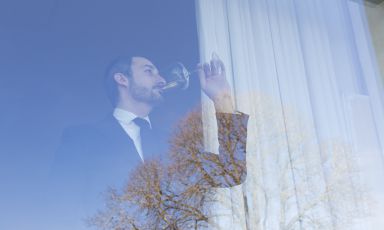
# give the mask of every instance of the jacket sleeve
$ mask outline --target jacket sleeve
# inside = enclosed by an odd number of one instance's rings
[[[205,152],[199,156],[201,156],[201,165],[203,170],[203,176],[210,185],[214,187],[230,187],[241,184],[245,181],[247,173],[246,166],[246,147],[248,115],[241,113],[232,114],[222,113],[216,113],[218,129],[219,154]]]

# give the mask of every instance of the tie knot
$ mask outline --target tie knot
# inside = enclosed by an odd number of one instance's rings
[[[134,123],[139,126],[141,130],[148,130],[150,129],[150,125],[148,121],[142,118],[138,117],[135,117],[137,118],[133,119]]]

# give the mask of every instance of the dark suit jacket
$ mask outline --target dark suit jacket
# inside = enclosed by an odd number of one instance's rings
[[[55,212],[59,219],[57,221],[59,227],[63,222],[73,224],[69,225],[67,229],[76,229],[80,226],[84,226],[83,219],[91,216],[95,214],[97,210],[102,209],[104,205],[104,192],[110,187],[120,189],[129,177],[130,171],[143,162],[142,161],[131,139],[125,132],[116,119],[111,115],[100,122],[96,123],[67,128],[62,135],[62,140],[54,160],[50,181],[49,197],[56,205],[52,207],[52,212]]]
[[[133,142],[113,116],[111,116],[96,124],[79,126],[67,129],[63,134],[62,143],[57,153],[52,175],[52,191],[58,203],[62,202],[66,203],[67,207],[59,209],[65,213],[78,209],[78,216],[89,216],[94,214],[96,210],[102,208],[104,199],[102,194],[109,186],[121,188],[128,178],[131,171],[142,162],[134,146]],[[234,153],[236,159],[240,159],[240,164],[245,164],[245,149],[246,129],[248,116],[244,114],[216,114],[219,132],[220,154],[204,153],[203,161],[208,159],[216,158],[228,167],[232,167],[231,163]],[[166,153],[167,149],[167,135],[157,130],[155,124],[153,124],[153,129],[155,133],[156,149],[160,155]],[[226,187],[238,184],[233,182],[221,174],[216,172],[212,178],[216,181],[214,187]],[[227,142],[236,140],[239,144],[233,148],[232,152],[225,151],[223,147]],[[246,171],[242,171],[240,176],[242,183],[245,179]],[[238,142],[239,138],[243,140]],[[207,169],[208,172],[212,170]]]

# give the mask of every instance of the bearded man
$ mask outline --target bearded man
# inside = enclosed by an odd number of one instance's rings
[[[161,157],[167,152],[167,136],[156,129],[156,124],[151,123],[150,114],[154,107],[159,106],[163,100],[163,89],[167,82],[160,74],[156,66],[147,58],[139,56],[132,56],[124,58],[120,58],[111,64],[105,79],[105,84],[109,97],[115,108],[112,114],[102,121],[95,124],[84,125],[66,130],[63,136],[62,144],[57,153],[53,177],[54,183],[53,190],[60,203],[66,203],[65,207],[59,207],[61,213],[69,219],[66,223],[76,223],[75,225],[67,226],[66,229],[81,229],[83,225],[78,220],[82,217],[91,215],[100,208],[103,200],[102,193],[108,187],[121,187],[128,177],[130,171],[138,165],[153,157]],[[248,119],[247,115],[235,111],[232,99],[231,90],[225,75],[225,69],[222,61],[218,59],[212,59],[209,63],[199,64],[197,68],[202,91],[213,101],[215,107],[219,130],[219,142],[233,138],[246,138],[242,132],[242,137],[236,137],[236,130],[229,130],[222,125],[220,121],[246,124]],[[207,158],[217,157],[218,162],[228,159],[244,159],[240,163],[245,167],[245,146],[241,146],[232,152],[219,152],[221,154],[205,153],[211,155]],[[226,175],[214,175],[217,187],[228,187],[238,184],[228,183],[228,180],[221,180]],[[246,170],[239,177],[241,182],[245,180]],[[238,166],[240,162],[233,162]],[[227,167],[234,167],[230,163]],[[220,138],[224,135],[229,138]],[[232,129],[237,127],[232,125]]]

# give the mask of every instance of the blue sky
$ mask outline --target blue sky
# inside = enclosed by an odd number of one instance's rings
[[[194,67],[198,61],[198,50],[195,18],[194,1],[167,0],[163,1],[123,0],[98,1],[86,0],[1,0],[0,5],[0,174],[0,217],[0,229],[39,229],[39,223],[45,221],[47,217],[42,217],[37,210],[45,203],[41,191],[47,177],[55,151],[60,141],[61,132],[68,126],[99,120],[106,116],[112,109],[102,88],[102,79],[106,68],[112,59],[131,52],[140,53],[152,59],[161,68],[174,61],[183,61],[189,69]],[[157,113],[165,126],[169,124],[199,99],[198,82],[193,78],[191,89],[169,99]]]

